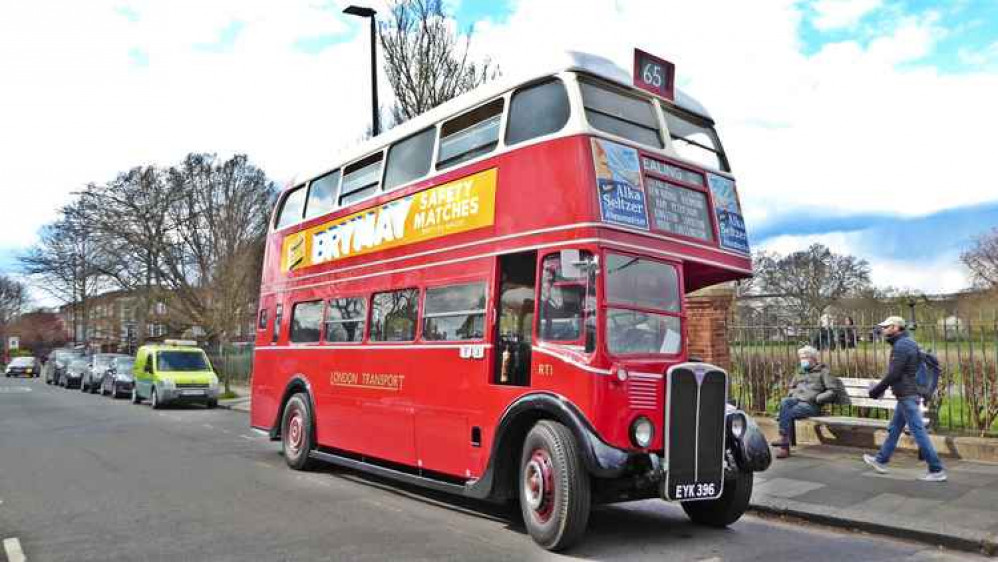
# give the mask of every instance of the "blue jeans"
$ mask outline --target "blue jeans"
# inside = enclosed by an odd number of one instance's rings
[[[779,424],[779,430],[781,435],[789,437],[794,420],[817,416],[820,412],[820,407],[809,402],[801,401],[795,398],[787,397],[782,400],[780,405],[778,418]]]
[[[919,409],[919,398],[914,395],[897,399],[897,407],[888,428],[889,432],[887,437],[876,457],[877,461],[883,464],[888,463],[896,447],[901,434],[906,424],[915,440],[923,457],[926,461],[930,472],[938,472],[943,470],[943,466],[932,444],[924,427],[921,413]]]

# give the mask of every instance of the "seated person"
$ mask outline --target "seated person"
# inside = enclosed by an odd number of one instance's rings
[[[818,415],[822,405],[839,401],[844,392],[840,391],[841,384],[830,372],[828,367],[820,362],[819,352],[813,346],[804,346],[797,351],[800,364],[800,371],[791,381],[789,395],[781,401],[778,418],[780,439],[772,444],[777,448],[776,457],[782,459],[790,456],[790,434],[794,421]]]

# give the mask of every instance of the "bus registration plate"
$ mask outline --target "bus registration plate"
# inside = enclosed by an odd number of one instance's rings
[[[716,482],[697,482],[693,483],[686,483],[674,484],[669,495],[670,499],[678,501],[704,499],[714,499],[720,496],[721,486]]]

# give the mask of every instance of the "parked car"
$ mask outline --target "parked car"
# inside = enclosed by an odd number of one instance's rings
[[[122,354],[100,353],[89,356],[88,368],[83,377],[81,384],[81,391],[96,394],[102,384],[105,373],[110,366],[114,358],[127,356]]]
[[[162,344],[145,345],[139,348],[133,369],[133,373],[135,381],[132,392],[132,402],[136,404],[147,398],[154,409],[159,408],[166,404],[174,402],[200,402],[211,408],[217,406],[219,390],[218,379],[206,354],[193,342],[173,340],[167,340]]]
[[[71,361],[75,359],[83,357],[83,351],[70,348],[61,348],[52,351],[46,364],[45,381],[48,384],[62,385],[62,379]]]
[[[18,357],[11,360],[5,370],[5,377],[24,376],[37,378],[41,370],[40,361],[34,357]]]
[[[130,356],[117,356],[113,358],[109,368],[105,371],[100,384],[102,395],[109,395],[113,398],[117,398],[124,395],[130,395],[134,384],[134,380],[133,376],[134,358]]]
[[[78,356],[70,361],[64,373],[59,379],[58,385],[68,388],[79,388],[82,382],[83,376],[89,365],[88,359],[82,356]]]

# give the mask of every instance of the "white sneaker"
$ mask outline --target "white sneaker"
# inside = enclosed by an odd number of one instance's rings
[[[918,479],[922,481],[933,482],[943,482],[947,481],[947,476],[945,471],[939,471],[937,472],[928,472],[924,475]]]
[[[873,468],[877,472],[881,474],[885,474],[889,472],[887,466],[877,461],[875,456],[867,454],[864,454],[862,458],[864,462]]]

